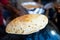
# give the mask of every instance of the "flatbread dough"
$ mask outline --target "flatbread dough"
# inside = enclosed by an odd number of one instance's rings
[[[29,14],[25,15],[18,17],[13,20],[7,25],[6,30],[7,33],[16,34],[21,34],[25,35],[26,34],[30,34],[35,32],[39,32],[38,31],[43,29],[44,28],[45,28],[48,23],[48,19],[45,15],[39,14]]]

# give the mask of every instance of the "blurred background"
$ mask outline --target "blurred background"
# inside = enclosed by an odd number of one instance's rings
[[[8,23],[14,19],[15,18],[19,16],[25,15],[28,14],[42,14],[47,16],[49,20],[50,21],[55,25],[59,32],[60,32],[60,0],[0,0],[0,38],[4,38],[2,37],[6,36],[5,29]],[[32,5],[34,6],[32,8],[31,4]],[[28,6],[24,6],[27,5],[28,5]],[[30,6],[29,6],[29,5],[30,5]]]

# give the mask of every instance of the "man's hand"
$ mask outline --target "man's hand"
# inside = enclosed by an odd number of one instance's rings
[[[54,5],[57,10],[58,13],[60,13],[60,3],[59,5],[58,3]]]

